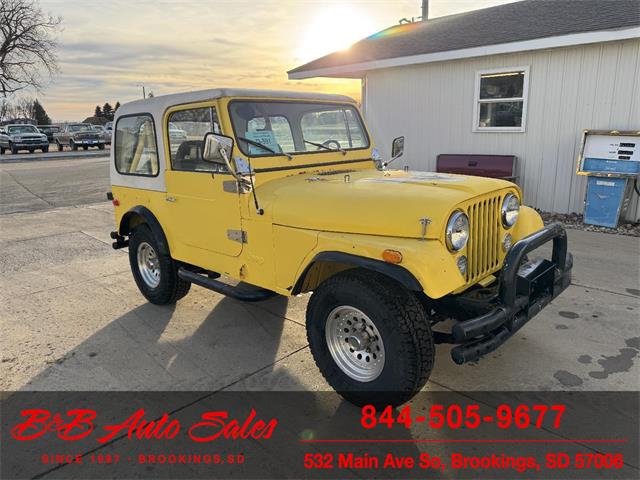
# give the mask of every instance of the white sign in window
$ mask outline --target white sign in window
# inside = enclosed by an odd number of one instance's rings
[[[474,115],[473,132],[524,132],[525,130],[528,90],[529,72],[529,67],[515,67],[480,71],[476,75]]]

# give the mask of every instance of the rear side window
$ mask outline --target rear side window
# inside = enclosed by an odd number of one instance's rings
[[[116,170],[122,174],[148,176],[156,176],[159,172],[159,167],[154,124],[151,116],[147,114],[139,114],[118,118],[115,130],[115,148],[114,153]]]

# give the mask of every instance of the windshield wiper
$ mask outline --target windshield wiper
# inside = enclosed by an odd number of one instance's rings
[[[285,152],[278,152],[273,149],[272,148],[255,141],[249,139],[245,137],[237,137],[237,139],[245,142],[251,145],[264,149],[264,150],[274,154],[275,155],[282,155],[286,156],[289,160],[292,160],[293,156]]]
[[[303,139],[304,142],[311,145],[330,151],[339,151],[344,154],[347,152],[343,149],[338,147],[339,148],[332,148],[328,146],[323,144],[310,141]]]

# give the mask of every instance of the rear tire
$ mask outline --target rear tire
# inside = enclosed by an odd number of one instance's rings
[[[62,152],[64,150],[64,146],[61,143],[57,142],[56,141],[57,147],[59,152]]]
[[[81,148],[83,148],[83,150],[87,151],[89,147],[86,145],[85,145]]]
[[[360,269],[353,269],[345,271],[330,278],[320,285],[313,294],[307,308],[307,333],[311,351],[317,365],[327,382],[347,400],[357,405],[399,405],[409,400],[424,386],[430,375],[434,361],[434,343],[429,321],[425,310],[413,294],[395,281],[381,274]]]
[[[105,148],[105,144],[99,144],[98,146],[99,150],[104,150]]]
[[[42,150],[43,153],[48,153],[49,151],[49,147],[47,146],[48,147],[43,147]]]
[[[177,274],[178,267],[175,261],[168,255],[161,254],[155,237],[149,228],[145,225],[139,225],[131,234],[129,242],[129,260],[134,279],[140,291],[149,302],[159,305],[172,304],[185,296],[189,291],[191,283],[181,279]]]
[[[0,147],[0,154],[4,154],[5,150],[5,149],[4,147]]]
[[[18,148],[16,146],[12,145],[11,144],[10,149],[12,154],[15,155],[18,153]]]
[[[30,153],[34,153],[35,149],[30,149],[32,148],[28,149],[29,154]]]
[[[70,147],[72,151],[78,151],[78,145],[74,144],[76,143],[72,141],[70,141]]]

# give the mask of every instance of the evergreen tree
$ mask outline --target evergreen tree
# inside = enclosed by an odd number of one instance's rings
[[[33,117],[38,125],[51,125],[51,120],[43,107],[36,98],[33,102],[32,109],[33,113]]]
[[[118,101],[117,101],[114,107],[114,113],[118,111],[116,110],[118,110],[120,106],[120,102]]]
[[[103,116],[109,120],[113,120],[113,116],[114,110],[113,112],[113,108],[108,102],[104,104],[102,108]]]
[[[103,116],[103,112],[100,106],[96,105],[98,106],[95,107],[94,116],[98,118]]]

